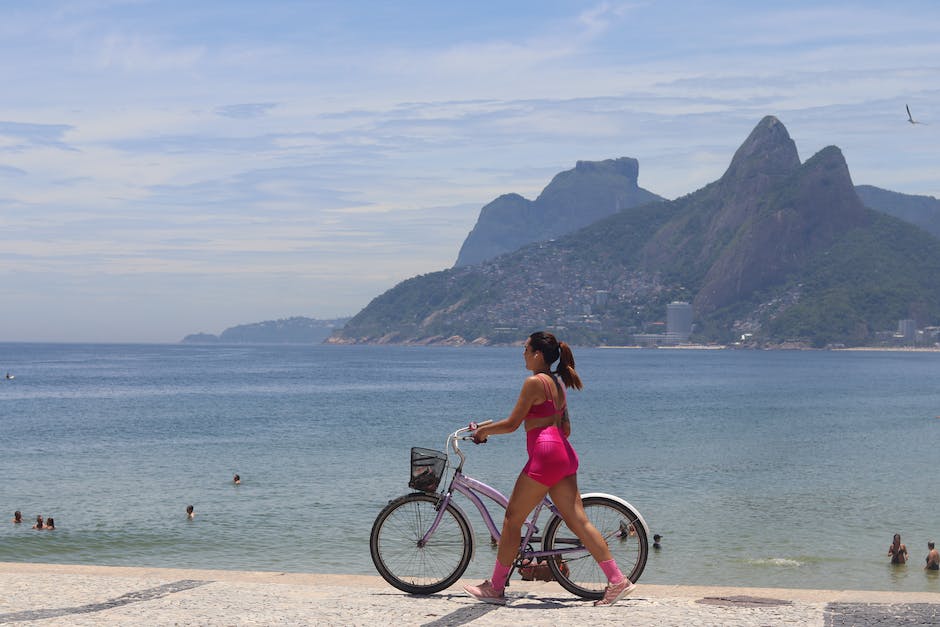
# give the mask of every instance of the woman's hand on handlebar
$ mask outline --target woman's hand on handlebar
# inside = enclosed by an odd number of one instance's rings
[[[485,426],[492,424],[493,420],[488,420],[481,423],[477,423],[471,422],[469,426],[472,430],[472,439],[475,444],[481,444],[486,442],[489,437],[484,434],[480,434],[480,429]]]

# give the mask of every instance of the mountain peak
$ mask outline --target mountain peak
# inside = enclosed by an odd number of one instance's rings
[[[534,242],[550,239],[574,231],[620,210],[664,199],[638,186],[639,163],[636,158],[623,157],[599,161],[577,161],[574,168],[557,174],[533,202],[517,194],[504,194],[484,207],[474,228],[463,243],[455,267],[474,265]]]
[[[688,217],[685,222],[676,222],[661,231],[645,245],[644,254],[650,264],[667,263],[671,251],[678,247],[685,247],[688,241],[701,238],[703,243],[700,249],[700,256],[693,262],[702,266],[710,265],[739,229],[753,220],[762,210],[766,196],[799,170],[801,166],[795,143],[790,137],[784,125],[775,116],[766,116],[756,126],[736,151],[726,172],[716,184],[699,190],[712,201],[699,205],[697,215]]]
[[[730,165],[721,180],[724,182],[739,181],[761,175],[774,177],[788,175],[800,166],[798,151],[785,126],[775,116],[766,116],[757,125],[735,153]]]
[[[846,162],[840,148],[828,145],[786,177],[782,177],[750,206],[754,208],[747,220],[737,220],[732,245],[725,245],[710,268],[694,301],[697,311],[712,311],[750,297],[758,290],[782,281],[792,273],[803,271],[816,254],[830,246],[846,232],[870,222],[870,216],[854,189]],[[764,176],[769,182],[778,177]],[[733,210],[731,204],[725,211]]]
[[[606,171],[610,173],[622,176],[633,182],[633,187],[637,187],[639,165],[638,160],[630,157],[623,157],[615,159],[610,159],[602,161],[586,161],[580,160],[576,162],[575,171],[579,173],[602,172]]]

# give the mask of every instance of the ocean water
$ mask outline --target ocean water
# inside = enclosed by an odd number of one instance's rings
[[[240,346],[0,344],[0,370],[15,374],[13,381],[0,380],[0,514],[8,521],[21,509],[26,524],[0,523],[0,561],[373,574],[367,539],[374,517],[388,500],[406,492],[410,446],[442,448],[446,434],[470,420],[505,417],[526,374],[520,348],[433,348],[353,346]],[[574,349],[585,390],[570,395],[574,445],[581,458],[581,490],[615,493],[638,507],[654,532],[664,535],[662,551],[652,551],[642,582],[666,584],[704,584],[940,591],[937,574],[922,571],[927,539],[940,539],[936,476],[940,441],[940,353]],[[468,450],[467,472],[508,492],[526,457],[522,430]],[[886,553],[894,532],[901,533],[913,560],[904,567],[890,567]],[[486,541],[479,542],[469,576],[487,576],[496,554]],[[29,529],[37,514],[56,517],[54,533]],[[481,541],[483,526],[474,509],[465,508]],[[193,521],[184,514],[188,504],[196,507]]]

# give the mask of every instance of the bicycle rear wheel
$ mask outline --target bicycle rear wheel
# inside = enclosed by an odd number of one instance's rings
[[[437,527],[424,544],[419,543],[437,517],[441,496],[425,494],[410,494],[390,502],[378,515],[373,525],[370,537],[370,550],[373,562],[380,575],[394,587],[412,594],[429,594],[443,590],[454,584],[466,570],[472,556],[473,540],[469,525],[464,515],[454,505],[448,504]]]
[[[584,508],[588,518],[604,539],[623,574],[633,582],[637,582],[645,567],[648,555],[648,542],[645,529],[634,511],[621,503],[601,496],[583,498]],[[595,560],[561,518],[556,516],[551,519],[547,525],[542,544],[545,550],[579,547],[579,551],[564,554],[559,562],[553,559],[548,560],[549,567],[558,583],[571,593],[586,599],[601,599],[608,583],[605,575]],[[561,563],[567,566],[566,570]]]

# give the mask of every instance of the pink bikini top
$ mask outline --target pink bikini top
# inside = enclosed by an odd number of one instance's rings
[[[539,378],[542,382],[545,392],[546,400],[539,404],[531,406],[530,410],[524,419],[526,420],[531,419],[551,417],[561,413],[556,407],[552,399],[551,388],[552,384],[540,375]],[[558,384],[558,387],[564,399],[564,387]]]

